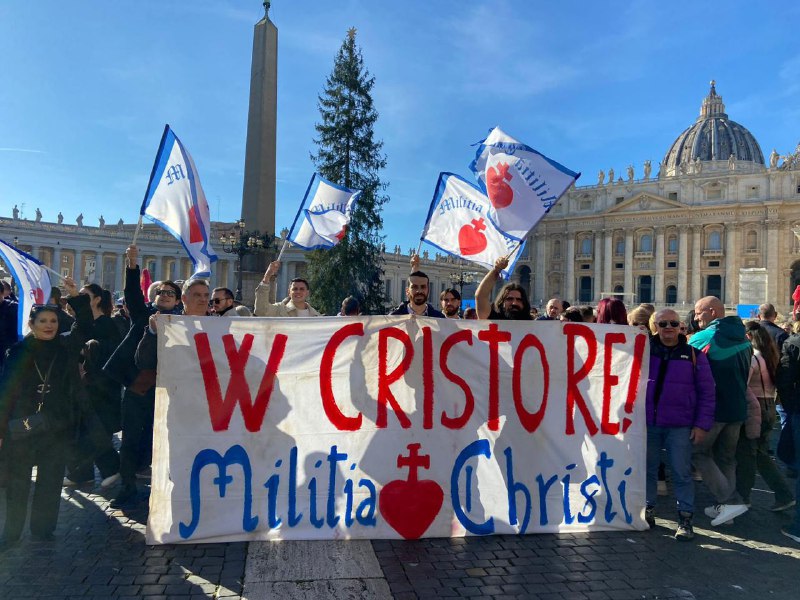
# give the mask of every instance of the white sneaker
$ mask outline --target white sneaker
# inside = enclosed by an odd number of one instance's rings
[[[704,508],[704,512],[706,516],[712,519],[716,518],[720,514],[721,506],[723,505],[717,505],[711,506]]]
[[[725,523],[738,516],[743,514],[749,510],[745,504],[724,504],[719,506],[720,510],[718,516],[711,521],[711,526],[716,526]]]
[[[119,473],[116,473],[112,475],[103,479],[101,483],[101,488],[108,488],[114,485],[118,481],[119,481],[121,477]]]

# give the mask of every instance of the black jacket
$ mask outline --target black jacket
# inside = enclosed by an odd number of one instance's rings
[[[779,368],[776,375],[775,382],[781,404],[786,411],[792,413],[800,413],[800,334],[792,334],[783,344]]]
[[[401,304],[387,314],[392,315],[402,315],[411,314],[414,312],[408,309],[408,302],[406,301]],[[427,307],[427,311],[425,316],[436,318],[446,318],[444,314],[436,309],[429,303],[425,306]]]

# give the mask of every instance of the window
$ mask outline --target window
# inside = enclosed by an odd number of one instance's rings
[[[706,296],[716,296],[724,301],[722,290],[722,279],[721,275],[708,275],[706,278]]]
[[[620,256],[624,255],[625,245],[624,238],[620,236],[616,238],[615,247],[615,255]]]
[[[758,241],[757,238],[757,232],[754,230],[749,230],[746,235],[746,246],[747,250],[756,250]]]
[[[712,261],[709,261],[708,263],[708,267],[713,268],[719,267],[720,265],[720,261],[716,260]]]
[[[580,201],[580,210],[584,211],[591,210],[592,208],[592,200],[590,199],[584,199]]]
[[[706,195],[707,200],[720,200],[722,197],[722,192],[721,188],[717,187],[712,187],[707,190]]]
[[[649,303],[653,301],[652,296],[652,277],[648,275],[644,275],[639,277],[638,294],[638,301],[641,303]]]
[[[592,302],[592,277],[588,276],[584,276],[579,278],[579,283],[578,302]]]
[[[669,192],[668,197],[668,199],[673,200],[678,200],[678,193],[676,192]]]
[[[63,255],[65,256],[62,256],[62,264],[67,265],[65,264],[69,264],[69,258],[67,255]]]
[[[677,254],[678,250],[678,238],[674,235],[670,235],[668,239],[668,254]]]
[[[747,190],[746,191],[746,198],[749,199],[756,199],[759,197],[759,193],[760,191],[759,186],[749,186]]]
[[[653,252],[652,243],[652,235],[648,233],[643,235],[640,239],[640,252]]]
[[[561,256],[561,244],[560,240],[555,240],[553,243],[553,258],[560,258]]]
[[[677,304],[677,288],[673,285],[669,285],[666,289],[666,303],[671,304]]]
[[[614,269],[624,269],[624,263],[615,263]]]
[[[624,200],[624,196],[622,197],[616,197],[615,202],[615,204],[619,204],[623,202]],[[799,188],[800,190],[800,185]]]
[[[581,240],[580,245],[580,254],[585,255],[592,255],[592,239],[587,237]]]
[[[70,269],[68,268],[62,268],[61,271],[62,277],[69,277],[70,275]]]
[[[677,262],[675,261],[671,261],[667,262],[667,268],[677,268]]]
[[[583,270],[590,270],[591,268],[591,264],[587,264],[583,263],[585,264],[581,264],[580,269]]]
[[[623,300],[624,287],[622,285],[618,285],[614,287],[614,294],[617,299]]]
[[[393,299],[392,288],[392,280],[390,279],[386,279],[385,284],[385,291],[386,295],[389,299]]]
[[[719,231],[714,230],[709,233],[708,238],[708,243],[707,248],[710,250],[722,250],[721,241],[721,235]]]

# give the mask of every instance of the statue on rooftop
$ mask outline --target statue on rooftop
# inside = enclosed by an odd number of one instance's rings
[[[601,169],[598,173],[598,180],[597,184],[598,186],[602,186],[605,180],[605,172]]]
[[[628,181],[633,181],[634,177],[634,168],[632,164],[627,167],[627,171]]]
[[[41,222],[42,218],[42,214],[39,208],[36,208],[36,212],[35,221],[37,223]]]
[[[14,221],[19,219],[19,210],[17,205],[15,204],[12,211]]]
[[[776,149],[773,149],[772,153],[770,155],[769,160],[769,164],[771,169],[775,169],[777,167],[779,158],[779,154],[777,153]]]
[[[649,180],[650,176],[652,167],[651,165],[651,161],[650,160],[646,160],[645,162],[644,160],[644,178]]]
[[[613,185],[614,181],[614,169],[612,168],[610,168],[608,172],[608,183],[611,185]]]
[[[63,215],[60,211],[57,216],[57,220],[58,224],[62,224],[63,222]]]
[[[102,229],[103,229],[105,225],[105,221],[103,215],[102,217],[102,213],[99,218],[99,228]]]
[[[83,215],[81,212],[76,219],[76,222],[79,227],[83,227]]]

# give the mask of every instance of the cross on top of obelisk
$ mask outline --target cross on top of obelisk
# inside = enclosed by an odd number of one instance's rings
[[[264,0],[263,3],[263,4],[265,11],[265,15],[269,15],[268,14],[271,4],[272,3],[268,0]]]

